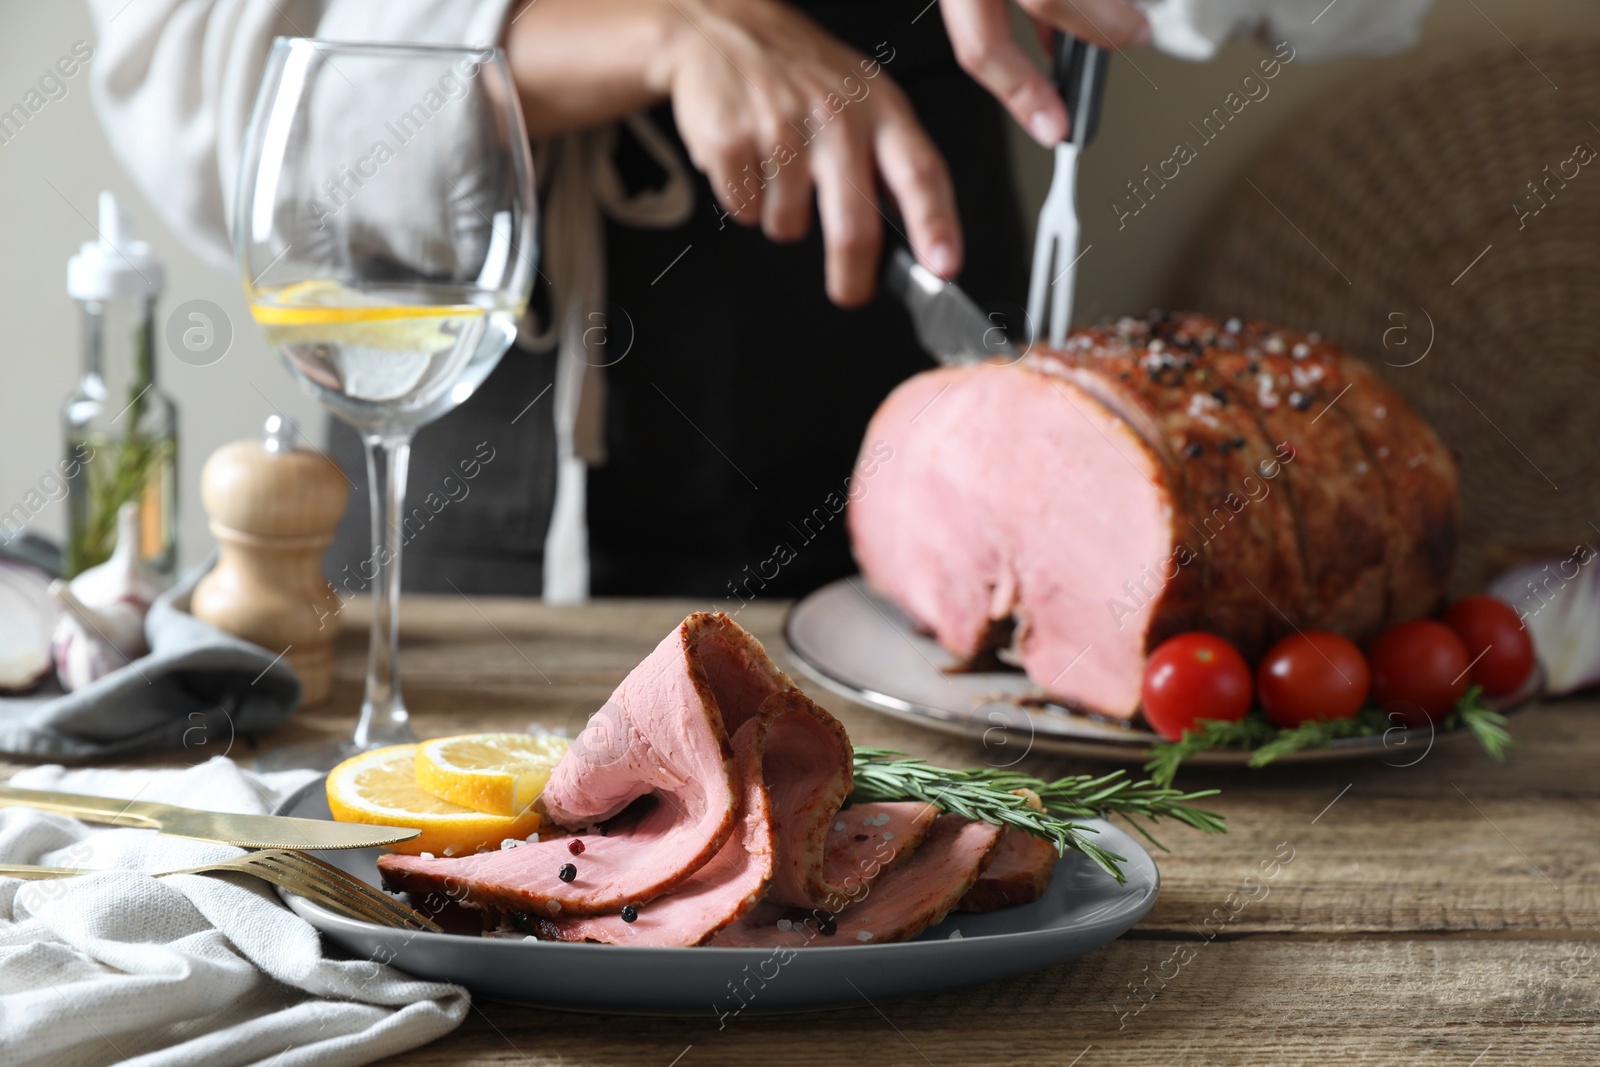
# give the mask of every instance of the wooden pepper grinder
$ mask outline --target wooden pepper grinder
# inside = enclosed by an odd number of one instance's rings
[[[193,590],[192,615],[246,640],[283,655],[302,683],[302,705],[314,704],[326,699],[331,685],[332,648],[341,602],[323,575],[322,559],[348,502],[348,483],[341,469],[318,451],[296,447],[296,428],[291,421],[276,415],[267,418],[264,438],[227,443],[208,458],[201,475],[201,498],[220,552],[218,562]]]

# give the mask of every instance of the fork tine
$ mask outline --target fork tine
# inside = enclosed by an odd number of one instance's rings
[[[308,871],[315,871],[398,918],[408,922],[425,924],[426,928],[439,929],[436,925],[419,913],[395,900],[388,895],[319,858],[296,852],[289,852],[280,856],[279,860],[287,865],[300,866]]]
[[[405,928],[412,926],[405,919],[378,907],[370,900],[309,872],[283,865],[277,856],[254,855],[246,861],[253,871],[263,872],[262,876],[298,894],[330,904],[340,911],[369,922],[390,927]]]
[[[1055,235],[1047,220],[1048,200],[1046,206],[1042,208],[1037,225],[1034,256],[1031,269],[1027,312],[1028,318],[1028,340],[1032,342],[1046,336],[1045,319],[1050,291],[1050,280],[1054,254]]]
[[[365,921],[391,926],[398,925],[391,919],[365,907],[359,901],[346,897],[327,884],[319,883],[299,873],[265,860],[260,860],[253,854],[227,865],[216,865],[210,869],[237,871],[262,879],[297,894],[322,903],[345,915]]]
[[[332,865],[315,857],[287,850],[275,854],[274,859],[285,866],[298,870],[306,877],[324,879],[403,925],[442,933],[442,928],[426,917]]]

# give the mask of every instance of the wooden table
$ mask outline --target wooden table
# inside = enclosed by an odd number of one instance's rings
[[[458,1032],[388,1063],[425,1064],[825,1065],[1103,1064],[1423,1064],[1477,1067],[1525,1063],[1596,1064],[1600,1056],[1600,702],[1574,701],[1530,709],[1512,721],[1520,746],[1503,766],[1486,758],[1469,738],[1441,741],[1419,761],[1416,752],[1363,762],[1184,776],[1180,784],[1223,788],[1213,804],[1231,823],[1228,835],[1206,837],[1178,826],[1159,836],[1173,851],[1158,855],[1164,886],[1152,914],[1126,937],[1081,959],[1038,973],[924,1000],[884,1002],[820,1014],[730,1019],[722,1030],[713,1017],[643,1018],[562,1013],[478,1000]],[[576,731],[619,680],[687,613],[710,605],[665,601],[617,601],[555,609],[524,600],[406,597],[402,657],[405,692],[420,735],[522,728],[533,722]],[[827,694],[794,672],[860,743],[896,748],[955,766],[984,762],[980,746],[899,723]],[[333,711],[308,714],[269,740],[276,744],[349,731],[364,669],[364,622],[353,608],[340,641]],[[737,617],[792,672],[780,634],[784,605],[755,603]],[[1046,777],[1095,769],[1097,765],[1031,757],[1019,767]],[[1259,865],[1291,856],[1269,880]]]

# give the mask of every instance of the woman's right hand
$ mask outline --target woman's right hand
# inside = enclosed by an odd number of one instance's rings
[[[706,174],[728,217],[744,225],[760,225],[773,241],[798,241],[809,229],[814,195],[824,234],[827,294],[842,307],[869,301],[878,275],[884,218],[879,207],[879,178],[904,219],[906,237],[922,265],[947,278],[961,267],[962,241],[948,168],[880,60],[892,61],[892,51],[870,59],[839,41],[782,0],[538,0],[521,8],[507,27],[506,46],[534,136],[596,124],[670,97],[678,129],[694,164]]]

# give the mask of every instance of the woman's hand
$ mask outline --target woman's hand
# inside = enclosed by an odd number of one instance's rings
[[[861,55],[779,0],[540,0],[521,7],[508,26],[505,45],[525,104],[530,134],[539,136],[602,122],[670,96],[678,129],[695,165],[706,174],[728,217],[744,225],[759,225],[773,241],[797,241],[808,231],[814,193],[826,249],[826,286],[831,300],[845,307],[863,304],[873,295],[881,257],[883,218],[879,206],[879,178],[898,208],[910,246],[924,266],[947,278],[960,269],[962,245],[953,189],[944,161],[879,60]]]
[[[1064,104],[1048,77],[1039,69],[1012,37],[1008,0],[941,0],[940,6],[958,62],[977,81],[986,88],[1039,143],[1051,147],[1066,136],[1068,121]],[[1108,49],[1148,44],[1151,30],[1143,13],[1127,0],[1017,0],[1018,5],[1035,19]]]

